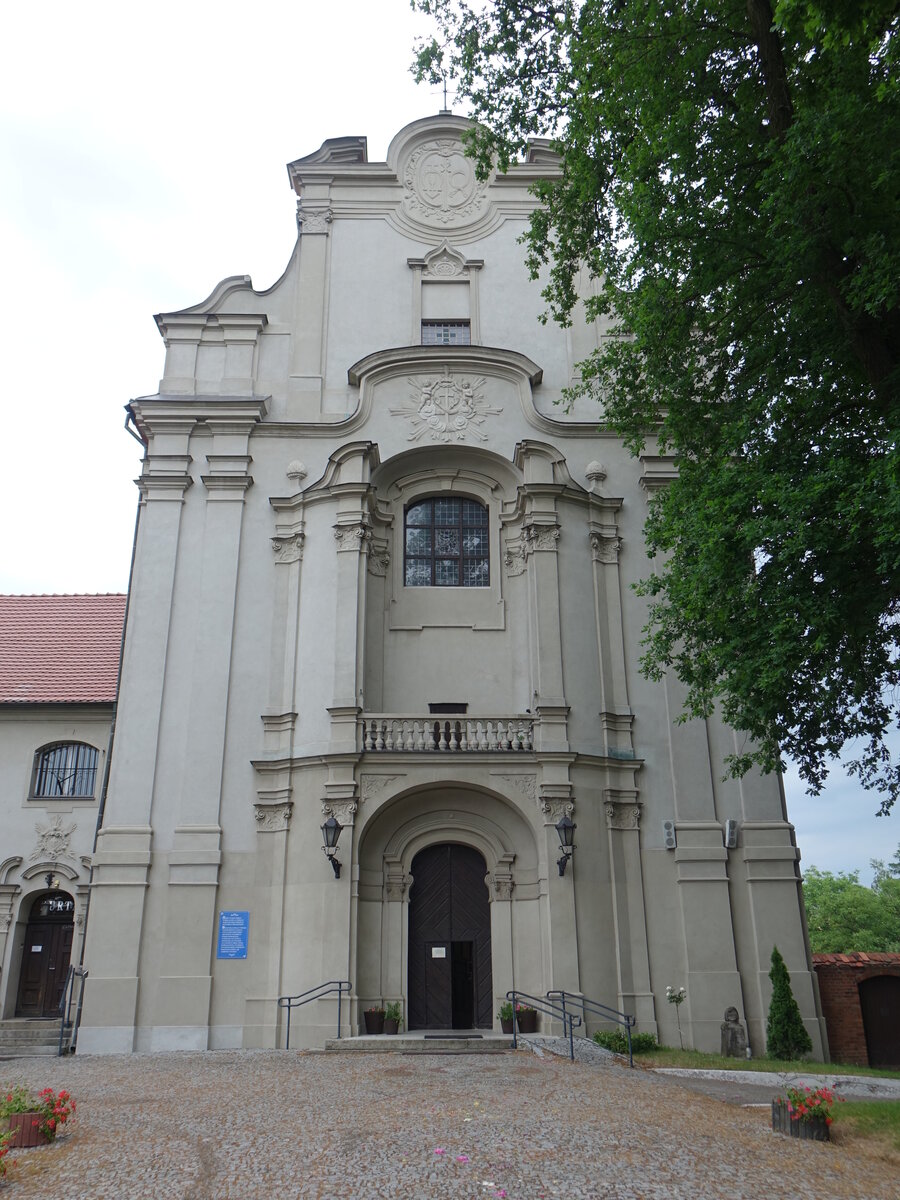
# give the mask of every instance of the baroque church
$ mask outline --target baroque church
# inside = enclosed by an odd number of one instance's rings
[[[646,605],[631,586],[652,571],[641,538],[649,501],[674,476],[674,462],[650,448],[635,460],[588,400],[561,407],[562,393],[605,331],[578,313],[571,328],[541,323],[540,283],[529,281],[520,240],[534,202],[529,185],[559,169],[546,143],[536,140],[526,160],[482,183],[462,150],[463,119],[445,112],[404,127],[382,161],[369,161],[365,137],[336,137],[287,167],[297,202],[298,238],[283,277],[262,292],[246,276],[226,277],[201,304],[155,318],[167,352],[159,391],[128,404],[129,424],[146,446],[112,750],[105,772],[106,743],[85,712],[48,732],[18,717],[15,770],[3,775],[16,843],[0,853],[0,899],[7,917],[0,984],[1,1015],[14,1016],[51,873],[69,911],[71,954],[88,969],[78,1050],[94,1053],[285,1045],[283,998],[334,980],[353,985],[339,1017],[344,1035],[358,1032],[365,1008],[399,1002],[409,1029],[491,1029],[506,992],[566,989],[635,1016],[638,1028],[677,1045],[676,1014],[665,989],[684,987],[686,1045],[718,1051],[724,1010],[736,1007],[756,1053],[764,1050],[771,948],[779,945],[818,1058],[826,1046],[804,924],[797,850],[778,777],[725,778],[724,759],[740,745],[718,719],[677,724],[683,692],[676,678],[650,683],[638,671]],[[337,1030],[336,996],[294,1011],[291,1046],[319,1046]],[[68,794],[49,795],[63,762]]]

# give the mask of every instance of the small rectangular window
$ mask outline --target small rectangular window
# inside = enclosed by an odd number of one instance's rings
[[[422,320],[422,345],[471,345],[470,321],[466,320]]]

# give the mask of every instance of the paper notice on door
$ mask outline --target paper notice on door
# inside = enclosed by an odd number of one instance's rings
[[[42,945],[32,945],[31,950],[32,953],[37,953],[42,952]]]
[[[446,958],[446,947],[432,947],[431,952],[432,959],[442,959]]]

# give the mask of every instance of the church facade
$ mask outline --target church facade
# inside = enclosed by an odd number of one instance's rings
[[[398,1001],[409,1028],[491,1028],[506,991],[574,991],[636,1016],[639,1029],[678,1043],[666,985],[687,989],[680,1020],[695,1047],[718,1050],[723,1010],[736,1007],[757,1052],[763,1050],[771,947],[778,943],[818,1055],[824,1039],[803,921],[797,852],[777,777],[722,778],[736,736],[716,720],[675,725],[682,701],[678,681],[647,682],[637,669],[646,608],[630,586],[651,570],[640,536],[649,500],[673,475],[672,461],[649,452],[633,460],[591,402],[565,410],[559,397],[604,330],[579,318],[569,330],[540,323],[540,286],[528,280],[519,239],[533,204],[528,185],[557,166],[543,143],[510,172],[479,183],[462,151],[463,119],[444,113],[401,129],[383,162],[368,162],[365,138],[335,138],[287,168],[297,199],[298,240],[284,276],[262,293],[245,277],[226,278],[201,305],[156,317],[167,351],[158,393],[131,401],[130,418],[146,447],[109,791],[93,861],[81,1051],[116,1052],[284,1045],[283,1013],[276,1000],[333,979],[352,982],[342,1032],[357,1032],[365,1008]],[[336,1031],[333,996],[294,1013],[290,1044],[316,1046]],[[323,855],[323,824],[338,843]],[[571,853],[559,840],[575,824]]]

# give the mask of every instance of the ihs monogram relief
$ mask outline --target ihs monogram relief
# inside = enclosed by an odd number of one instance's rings
[[[470,433],[480,442],[488,441],[487,434],[481,432],[479,426],[483,425],[487,416],[500,414],[503,407],[490,405],[484,398],[482,390],[485,381],[483,377],[474,380],[451,376],[447,371],[442,377],[427,379],[408,378],[408,382],[413,390],[406,401],[389,409],[391,414],[407,418],[413,428],[407,440],[417,441],[427,434],[430,440],[437,442],[465,441]]]
[[[31,861],[45,856],[53,860],[70,855],[69,845],[71,836],[77,828],[75,823],[63,828],[61,816],[57,815],[52,818],[47,826],[36,825],[37,842],[34,850],[30,856]]]
[[[479,216],[486,206],[487,183],[476,179],[473,162],[465,155],[461,143],[455,139],[438,139],[419,146],[409,157],[404,172],[405,197],[404,207],[408,213],[421,219],[447,226],[465,224]]]

